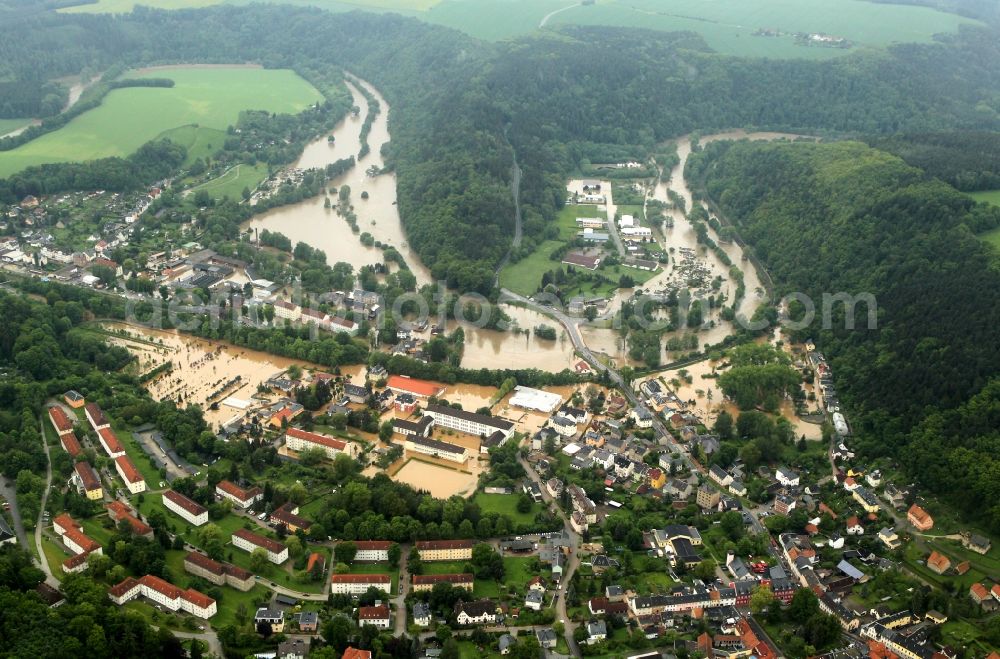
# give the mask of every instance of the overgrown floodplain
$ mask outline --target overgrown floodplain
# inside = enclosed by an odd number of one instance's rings
[[[334,11],[366,10],[399,12],[463,31],[473,36],[494,41],[533,33],[543,24],[549,28],[567,24],[615,26],[658,30],[666,32],[689,31],[700,35],[711,48],[721,53],[743,56],[822,59],[839,56],[860,48],[881,48],[893,43],[930,41],[935,33],[956,32],[959,25],[976,21],[922,6],[869,2],[860,0],[676,0],[666,4],[661,0],[599,0],[590,5],[570,0],[282,0],[286,4],[306,4]],[[137,4],[167,9],[198,7],[219,4],[222,0],[102,0],[61,10],[72,12],[128,12]],[[853,48],[798,45],[794,33],[831,35],[849,40]],[[754,36],[758,30],[770,30],[775,36]],[[251,0],[231,0],[236,4],[245,4]]]
[[[173,88],[137,87],[112,90],[99,107],[81,114],[59,130],[44,135],[15,149],[0,153],[0,177],[8,176],[26,167],[45,163],[79,161],[111,156],[127,156],[143,144],[170,130],[192,126],[213,130],[212,134],[189,129],[180,132],[182,144],[195,147],[200,153],[208,152],[215,135],[221,140],[223,131],[238,120],[240,112],[252,109],[283,113],[297,113],[323,98],[319,92],[291,70],[277,70],[254,67],[187,67],[180,66],[150,69],[126,74],[126,78],[168,78],[176,82]]]

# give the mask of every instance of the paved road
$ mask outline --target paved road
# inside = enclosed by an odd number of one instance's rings
[[[559,512],[563,520],[564,526],[564,532],[570,540],[571,552],[564,568],[563,575],[557,592],[555,605],[556,611],[556,620],[563,622],[564,626],[564,636],[572,656],[580,657],[581,654],[573,636],[576,625],[568,614],[566,603],[568,587],[574,574],[580,563],[579,552],[581,538],[571,527],[568,517],[560,509],[545,487],[541,486],[543,501],[552,509]],[[519,452],[517,457],[520,464],[531,479],[542,485],[542,480],[534,468]]]
[[[556,10],[550,12],[542,18],[540,22],[538,27],[539,29],[544,28],[550,19],[555,15],[578,6],[580,6],[580,2],[574,2],[574,3]]]
[[[515,206],[515,228],[511,246],[496,269],[494,279],[494,287],[499,286],[499,279],[500,273],[509,261],[513,250],[521,246],[523,233],[521,209],[519,199],[519,190],[521,178],[521,170],[516,160],[516,154],[512,168],[512,173],[511,190]]]
[[[27,537],[16,501],[16,491],[14,481],[9,481],[4,477],[0,477],[0,492],[10,505],[10,513],[13,523],[13,529],[19,543],[27,551],[29,546],[27,542]]]
[[[217,634],[213,631],[198,632],[198,633],[178,631],[171,630],[171,633],[175,636],[182,639],[197,639],[207,644],[209,653],[213,656],[220,657],[225,657],[222,646],[218,638]]]
[[[43,418],[40,414],[39,419],[40,431],[42,435],[43,446],[46,456],[46,479],[45,488],[40,503],[40,517],[36,525],[34,541],[38,552],[40,566],[46,575],[46,583],[55,588],[59,588],[60,581],[55,578],[42,547],[42,534],[43,526],[41,515],[45,510],[52,483],[52,467],[50,451],[47,441],[45,439]]]
[[[407,611],[405,599],[409,591],[409,584],[410,580],[407,572],[408,560],[410,549],[410,544],[400,544],[401,555],[399,569],[398,592],[397,596],[393,600],[396,611],[396,616],[394,632],[396,636],[401,636],[405,634],[407,629]]]

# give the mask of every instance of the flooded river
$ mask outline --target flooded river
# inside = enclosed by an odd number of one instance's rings
[[[379,101],[380,110],[368,134],[369,153],[347,172],[330,182],[331,189],[349,185],[360,232],[368,232],[377,240],[393,246],[400,252],[420,286],[431,282],[430,272],[408,246],[396,206],[396,179],[393,173],[370,177],[365,172],[372,167],[381,168],[385,165],[381,155],[381,147],[389,141],[388,123],[389,105],[377,90],[366,82],[358,82]],[[321,195],[299,203],[274,209],[252,219],[243,227],[282,232],[294,243],[301,241],[324,251],[330,264],[341,262],[349,263],[356,269],[383,261],[382,250],[362,245],[358,234],[354,234],[346,221],[331,208],[325,208],[325,198]],[[347,83],[355,104],[361,109],[358,115],[348,115],[331,131],[336,140],[331,144],[325,134],[308,145],[294,166],[298,168],[323,167],[339,159],[357,155],[361,147],[360,134],[368,109],[368,102],[355,85]],[[361,198],[362,191],[370,195],[367,200]]]

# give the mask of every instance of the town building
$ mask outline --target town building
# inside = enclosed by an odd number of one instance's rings
[[[473,541],[469,540],[429,540],[427,541],[416,541],[415,546],[422,561],[444,561],[467,560],[472,558]]]
[[[114,459],[116,471],[122,479],[131,494],[137,494],[146,490],[146,483],[142,476],[130,458],[126,455],[120,455]]]
[[[359,626],[371,625],[379,629],[389,629],[390,625],[390,612],[387,606],[382,605],[378,606],[367,606],[359,607],[358,614],[358,622]]]
[[[474,575],[470,573],[463,573],[459,574],[412,575],[412,579],[411,588],[413,592],[431,591],[437,583],[449,583],[455,588],[462,588],[471,591],[474,586]]]
[[[283,544],[275,540],[249,531],[245,529],[239,529],[232,534],[231,539],[233,545],[238,548],[251,553],[258,548],[264,549],[270,562],[280,565],[288,559],[288,548]]]
[[[103,428],[108,428],[110,424],[100,407],[100,406],[95,403],[87,403],[85,406],[85,415],[88,421],[95,432],[99,432]]]
[[[75,458],[82,453],[82,447],[74,432],[60,436],[60,443],[62,447],[71,457]]]
[[[918,531],[926,531],[931,529],[934,524],[934,520],[923,508],[916,504],[912,504],[907,513],[907,519]]]
[[[270,625],[271,633],[283,633],[285,621],[283,612],[278,609],[271,609],[267,607],[259,607],[255,614],[254,623],[255,628],[263,624]]]
[[[152,528],[137,518],[129,507],[120,501],[116,500],[105,505],[110,517],[117,525],[122,521],[126,521],[135,535],[149,539],[153,539],[154,533]]]
[[[109,426],[101,429],[97,432],[100,444],[107,454],[113,459],[126,454],[124,448],[114,432]]]
[[[408,435],[405,444],[405,449],[411,451],[449,460],[462,464],[467,461],[467,453],[465,448],[461,446],[417,435]]]
[[[499,619],[498,609],[496,604],[492,601],[487,599],[469,602],[458,601],[454,607],[454,616],[457,624],[461,626],[489,624],[495,624]]]
[[[417,398],[439,397],[444,391],[444,387],[435,383],[402,375],[393,375],[388,378],[386,384],[387,388],[397,395],[403,393],[409,394]]]
[[[331,579],[331,594],[361,595],[366,593],[369,588],[375,588],[389,594],[391,589],[391,577],[386,574],[332,574]]]
[[[412,436],[425,438],[429,437],[433,426],[433,418],[428,416],[423,416],[417,421],[410,421],[402,419],[393,419],[392,423],[394,432],[406,437]]]
[[[309,449],[320,449],[324,451],[327,459],[332,460],[339,454],[343,453],[354,458],[354,444],[346,441],[329,436],[292,427],[288,427],[285,432],[285,443],[288,449],[299,452]]]
[[[852,493],[852,497],[867,513],[877,513],[880,509],[877,497],[872,491],[862,486],[857,486]]]
[[[61,407],[53,406],[48,409],[49,418],[60,439],[64,436],[73,434],[73,423]]]
[[[84,396],[75,390],[69,390],[64,394],[63,399],[71,408],[78,409],[82,407],[86,404]]]
[[[319,629],[319,616],[317,612],[313,611],[303,611],[298,614],[298,623],[300,632],[309,633],[316,633]]]
[[[244,509],[250,508],[253,504],[263,498],[263,491],[260,487],[243,488],[227,480],[222,480],[216,485],[215,492],[217,496],[231,501],[238,507]]]
[[[508,437],[514,433],[514,423],[504,419],[474,413],[438,405],[429,405],[423,414],[433,417],[435,425],[466,433],[483,437],[487,437],[498,431]]]
[[[70,515],[64,513],[57,516],[53,521],[53,528],[55,532],[61,539],[66,548],[74,555],[103,554],[101,545],[84,533],[82,525],[75,521]]]
[[[138,579],[130,576],[108,590],[110,599],[117,605],[122,605],[135,598],[142,596],[172,611],[182,610],[202,619],[212,618],[217,612],[216,601],[200,592],[193,589],[184,590],[158,577],[151,575],[146,575]]]
[[[299,508],[290,502],[287,502],[272,512],[269,519],[270,523],[276,526],[284,526],[289,533],[294,533],[300,530],[307,531],[311,525],[310,521],[298,515]]]
[[[204,507],[185,496],[173,490],[166,490],[162,496],[162,500],[165,507],[196,527],[208,523],[208,510]]]
[[[385,562],[389,560],[389,550],[392,544],[391,541],[358,540],[354,542],[357,551],[354,558],[355,561],[368,562]]]
[[[413,603],[412,613],[414,624],[421,627],[428,627],[432,620],[431,612],[427,603],[418,600]]]
[[[233,565],[216,561],[202,554],[193,551],[188,553],[184,560],[184,567],[187,572],[216,585],[226,585],[245,592],[253,588],[255,581],[255,576],[251,572]]]
[[[720,498],[720,492],[706,483],[698,488],[696,500],[697,505],[704,510],[712,509],[718,505]]]
[[[87,499],[94,501],[103,499],[103,491],[100,479],[97,473],[87,461],[74,462],[74,473],[72,480],[76,485],[84,494]]]

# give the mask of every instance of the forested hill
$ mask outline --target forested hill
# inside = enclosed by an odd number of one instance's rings
[[[390,160],[398,172],[399,206],[409,241],[435,274],[461,290],[490,290],[493,269],[508,248],[513,231],[509,179],[515,151],[524,173],[521,188],[527,247],[542,238],[564,197],[564,177],[583,155],[593,156],[626,146],[639,155],[657,142],[691,130],[712,130],[737,126],[873,134],[915,131],[1000,128],[1000,39],[988,28],[967,28],[937,44],[897,45],[885,53],[864,53],[824,62],[731,58],[711,53],[697,36],[621,29],[569,27],[536,37],[495,44],[477,41],[455,31],[390,14],[332,14],[313,9],[258,5],[169,12],[141,9],[126,17],[53,15],[32,18],[26,34],[14,29],[0,41],[9,68],[22,77],[65,74],[65,58],[45,59],[45,44],[57,43],[76,56],[76,66],[183,62],[258,61],[270,66],[293,67],[309,79],[340,66],[374,82],[392,105]]]
[[[892,156],[858,143],[816,144],[754,144],[713,143],[690,161],[689,174],[706,182],[706,189],[766,265],[782,295],[795,291],[811,296],[819,312],[823,293],[873,294],[878,304],[878,328],[866,330],[866,305],[858,305],[857,329],[845,330],[842,313],[834,318],[832,329],[819,331],[819,319],[799,337],[814,336],[831,363],[838,388],[865,454],[897,456],[916,478],[963,509],[1000,531],[1000,499],[996,494],[998,462],[996,426],[974,418],[983,411],[996,418],[999,381],[994,379],[987,394],[961,412],[946,412],[963,406],[1000,373],[1000,268],[993,252],[974,233],[1000,224],[1000,210],[974,203],[949,186]],[[927,441],[932,428],[941,428],[944,441]]]

